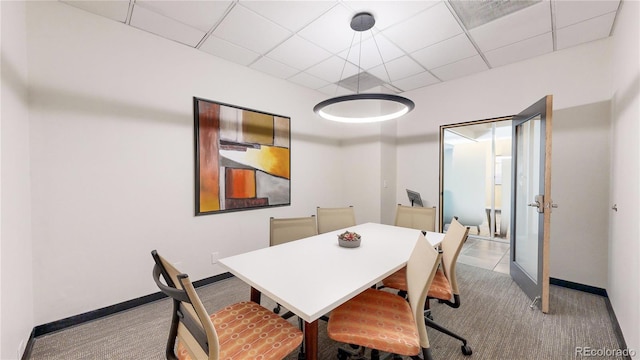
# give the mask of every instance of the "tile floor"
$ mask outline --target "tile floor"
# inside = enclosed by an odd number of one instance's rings
[[[469,236],[462,249],[458,258],[458,262],[478,267],[508,274],[509,272],[509,253],[510,247],[509,243],[497,241],[480,239],[472,236]]]

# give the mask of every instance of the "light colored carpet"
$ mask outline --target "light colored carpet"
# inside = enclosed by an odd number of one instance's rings
[[[432,301],[432,310],[434,318],[437,322],[466,337],[473,350],[473,355],[465,358],[460,351],[460,342],[430,329],[429,334],[434,359],[476,359],[504,360],[521,359],[576,359],[576,347],[589,347],[593,349],[615,349],[619,348],[603,297],[551,285],[550,313],[546,315],[537,310],[530,310],[528,306],[530,302],[508,275],[458,263],[458,276],[461,293],[462,306],[456,310]],[[30,360],[78,359],[163,359],[170,318],[171,306],[168,298],[107,317],[39,337],[35,339]],[[248,299],[250,288],[237,278],[231,278],[197,289],[205,306],[211,312],[228,304]],[[320,359],[336,359],[338,344],[326,337],[326,324],[320,321],[319,332]],[[263,305],[272,308],[274,303],[263,296]],[[297,360],[297,354],[293,353],[286,360]]]

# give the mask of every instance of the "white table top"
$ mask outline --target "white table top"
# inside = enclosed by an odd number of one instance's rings
[[[315,321],[349,299],[406,265],[417,240],[422,233],[418,230],[374,223],[368,223],[346,228],[346,230],[355,231],[363,237],[359,248],[343,248],[338,245],[337,235],[345,230],[339,230],[291,242],[221,259],[219,263],[228,268],[230,272],[273,300],[285,307],[307,322]],[[442,241],[444,234],[428,232],[426,238],[435,246]]]

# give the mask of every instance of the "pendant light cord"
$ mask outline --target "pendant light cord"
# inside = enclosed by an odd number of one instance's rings
[[[386,64],[382,56],[382,54],[376,40],[372,29],[371,32],[372,38],[378,52],[381,61],[390,84],[392,83]]]
[[[355,39],[356,33],[354,32],[352,36],[351,44],[350,44],[348,52],[341,72],[340,77],[334,92],[334,96],[336,96],[339,88],[343,78],[346,67],[353,45]]]
[[[356,94],[359,94],[359,89],[361,73],[361,65],[362,45],[362,32],[360,32],[359,52],[358,61],[358,68],[357,85]]]

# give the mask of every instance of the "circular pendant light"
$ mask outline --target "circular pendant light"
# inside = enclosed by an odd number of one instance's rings
[[[337,96],[323,101],[314,106],[313,111],[323,118],[329,120],[341,122],[356,123],[378,122],[395,119],[404,115],[412,110],[415,106],[414,102],[409,99],[398,95],[382,93],[359,93],[359,78],[361,69],[360,64],[361,51],[360,51],[358,63],[358,85],[356,90],[356,94]],[[364,12],[355,15],[352,19],[350,25],[354,31],[360,32],[360,43],[362,43],[362,32],[369,30],[375,25],[375,19],[370,13]],[[376,46],[388,77],[388,72],[380,51],[376,42]],[[345,67],[349,57],[348,53],[345,61]],[[375,38],[372,33],[372,38],[375,44]]]

